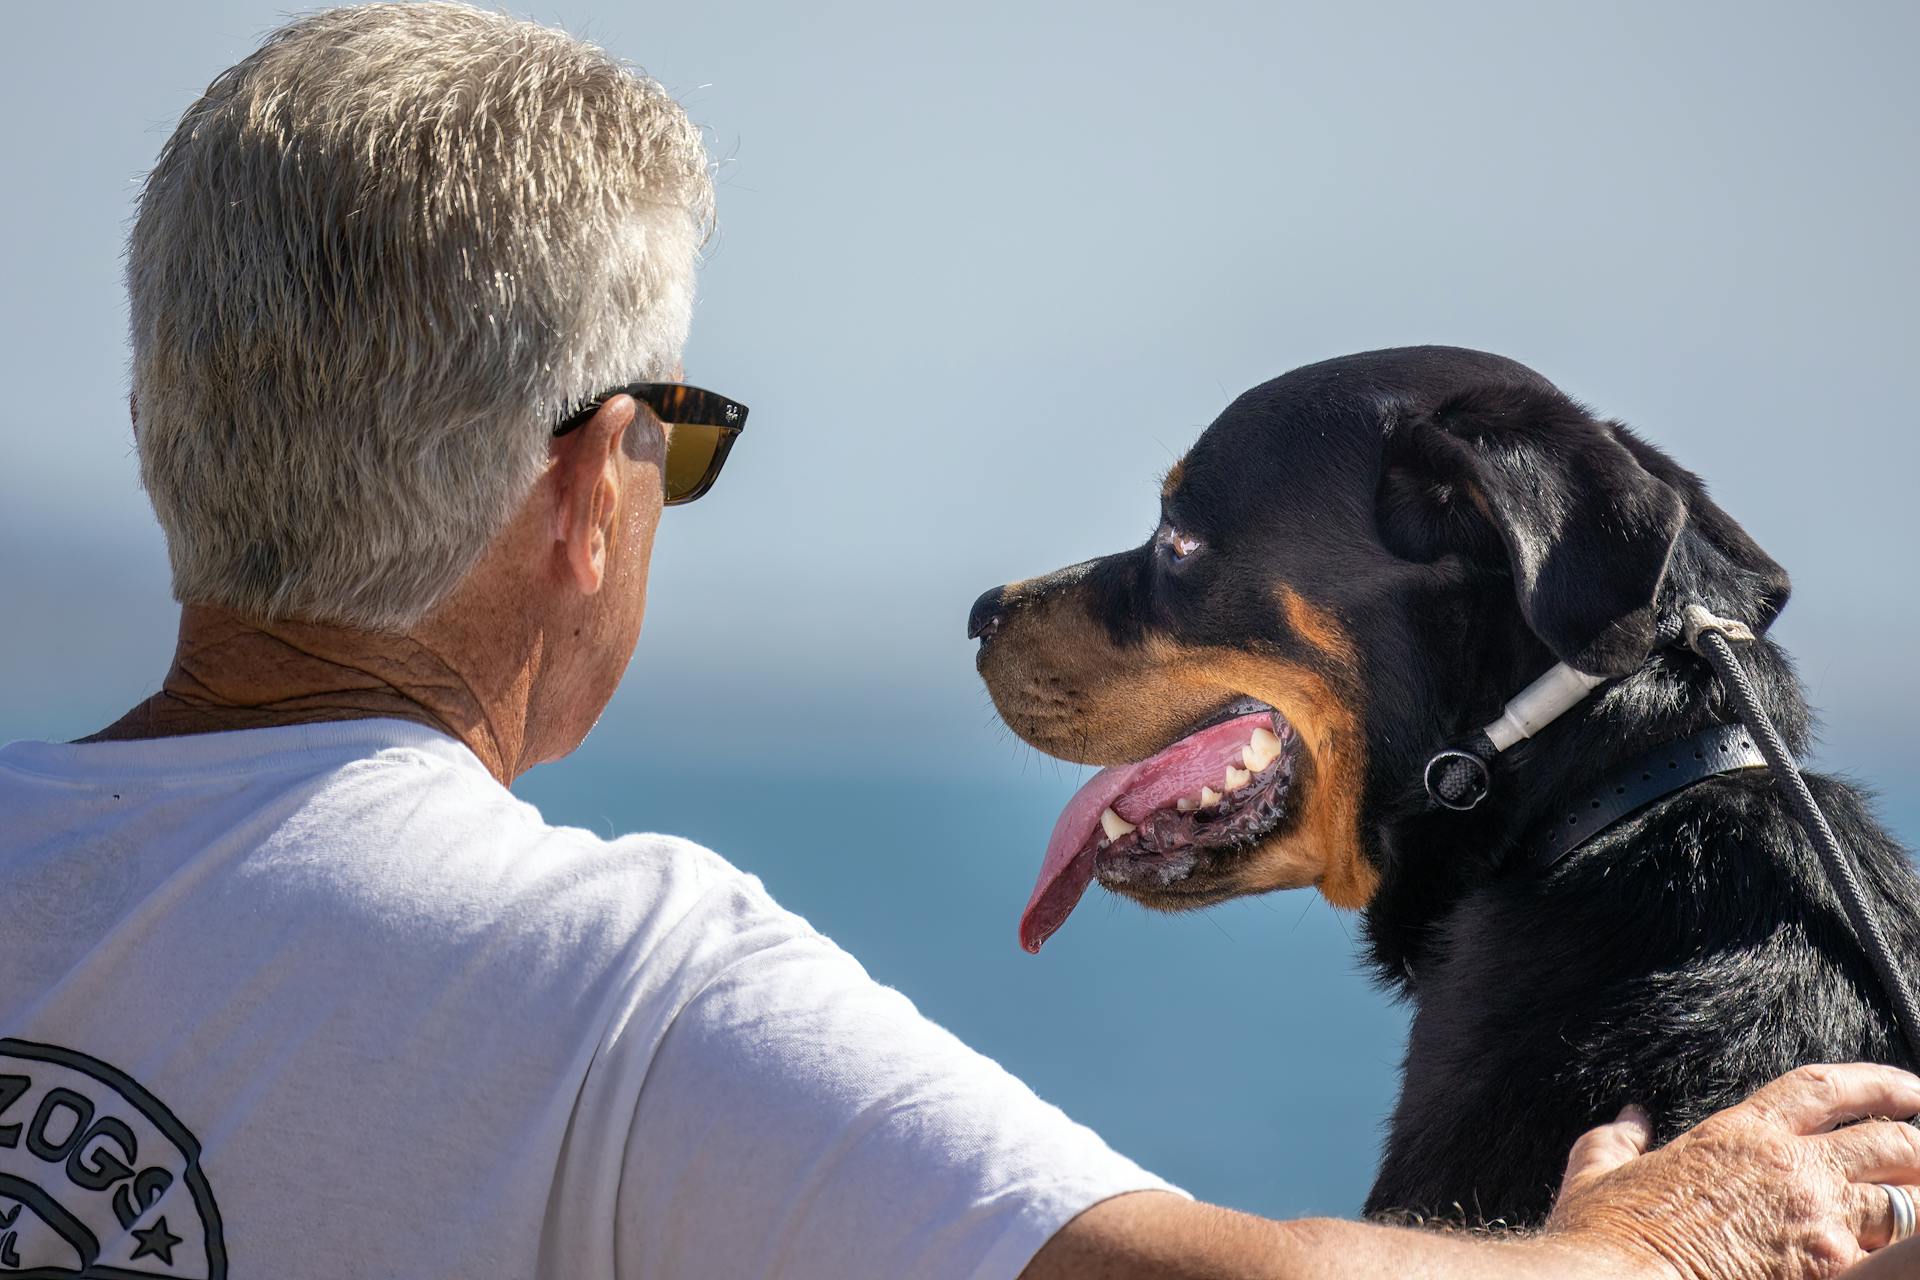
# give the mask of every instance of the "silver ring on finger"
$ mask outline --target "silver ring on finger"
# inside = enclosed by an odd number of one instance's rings
[[[1913,1196],[1905,1187],[1892,1184],[1878,1184],[1886,1194],[1892,1219],[1890,1244],[1897,1244],[1914,1235],[1920,1219]]]

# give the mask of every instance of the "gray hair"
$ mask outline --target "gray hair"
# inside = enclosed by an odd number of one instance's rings
[[[447,596],[525,500],[548,461],[549,427],[571,407],[621,382],[674,376],[691,319],[694,267],[712,216],[712,183],[700,133],[660,85],[566,33],[458,4],[379,4],[321,12],[280,27],[258,50],[214,80],[166,142],[141,196],[128,254],[135,431],[144,484],[167,537],[175,597],[266,619],[293,617],[380,630],[408,629]]]

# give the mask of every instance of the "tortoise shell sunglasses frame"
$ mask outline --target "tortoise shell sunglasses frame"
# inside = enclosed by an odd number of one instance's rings
[[[639,382],[613,388],[586,402],[552,431],[558,438],[586,424],[610,398],[625,394],[646,405],[668,428],[667,457],[663,465],[664,505],[679,505],[697,500],[713,486],[736,437],[745,425],[748,408],[715,392],[677,382]]]

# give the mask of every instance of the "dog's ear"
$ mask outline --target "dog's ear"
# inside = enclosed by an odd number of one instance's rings
[[[1381,533],[1396,554],[1429,561],[1452,552],[1509,572],[1521,614],[1532,631],[1558,658],[1594,675],[1616,676],[1639,667],[1654,643],[1656,601],[1688,510],[1681,494],[1646,469],[1605,424],[1548,385],[1491,386],[1453,396],[1430,411],[1399,414],[1390,425],[1378,503]]]
[[[1701,479],[1625,428],[1616,428],[1616,436],[1646,470],[1681,494],[1688,512],[1688,528],[1676,551],[1669,579],[1721,615],[1747,623],[1757,633],[1773,624],[1790,597],[1791,583],[1785,568],[1771,558],[1735,520],[1714,502]]]

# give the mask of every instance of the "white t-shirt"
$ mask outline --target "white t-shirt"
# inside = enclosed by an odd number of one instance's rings
[[[935,1024],[719,856],[682,840],[650,835],[611,840],[549,824],[495,781],[461,743],[405,721],[370,720],[85,746],[24,742],[0,748],[0,1270],[123,1268],[114,1275],[329,1277],[1014,1277],[1057,1228],[1090,1205],[1124,1191],[1168,1188]]]

